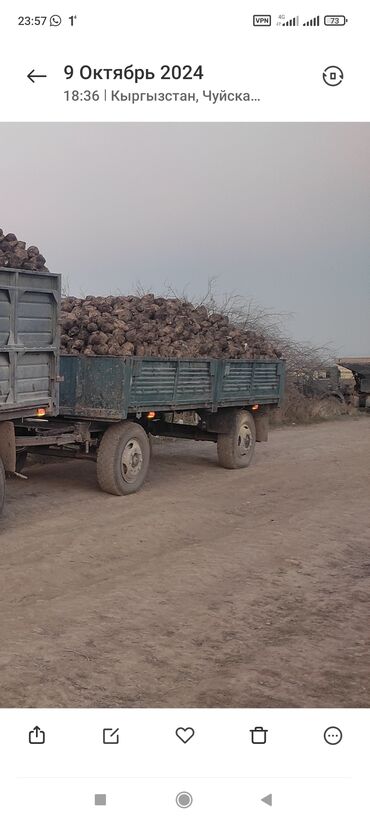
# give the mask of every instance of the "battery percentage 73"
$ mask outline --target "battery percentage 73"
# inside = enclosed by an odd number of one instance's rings
[[[324,25],[329,26],[344,26],[348,21],[348,20],[344,15],[332,16],[328,15],[324,17]]]

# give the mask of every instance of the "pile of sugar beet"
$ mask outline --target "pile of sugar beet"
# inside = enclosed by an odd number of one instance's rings
[[[195,306],[185,299],[157,297],[149,293],[142,296],[88,296],[84,298],[66,297],[62,300],[61,323],[61,353],[91,356],[154,356],[184,358],[201,357],[224,358],[274,358],[282,355],[264,335],[248,326],[242,328],[232,324],[227,316],[221,313],[209,311],[204,305]],[[5,267],[47,272],[44,258],[36,246],[28,246],[11,233],[5,234],[0,228],[0,268]]]
[[[88,296],[83,299],[67,297],[62,300],[61,335],[61,352],[74,355],[99,356],[103,355],[120,356],[154,356],[184,358],[201,357],[224,358],[272,358],[280,356],[280,352],[260,333],[252,329],[233,326],[223,313],[208,312],[205,306],[196,306],[183,299],[158,297],[150,293],[142,296],[112,296],[102,297]]]
[[[0,229],[0,268],[8,267],[9,268],[19,269],[20,268],[31,271],[49,271],[45,266],[45,258],[36,246],[32,246],[26,247],[26,243],[17,239],[16,235],[12,233],[4,234],[4,230]]]

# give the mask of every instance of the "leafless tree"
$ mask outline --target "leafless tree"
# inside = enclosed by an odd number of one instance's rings
[[[286,335],[285,324],[291,315],[260,306],[253,298],[248,298],[235,292],[218,295],[217,290],[217,278],[209,278],[205,295],[200,297],[188,295],[187,286],[180,292],[171,285],[167,285],[165,295],[171,298],[189,301],[196,305],[204,305],[209,313],[221,313],[227,315],[231,323],[238,327],[247,328],[262,334],[272,342],[276,348],[281,351],[282,357],[286,360],[288,377],[292,379],[296,376],[309,375],[316,371],[327,367],[335,362],[335,353],[329,342],[318,346],[306,341],[297,341]]]

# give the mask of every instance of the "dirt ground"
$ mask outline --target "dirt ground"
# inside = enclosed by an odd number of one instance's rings
[[[155,442],[149,479],[141,493],[123,499],[102,494],[96,486],[94,463],[62,462],[28,467],[29,481],[9,481],[6,510],[0,528],[0,707],[107,707],[114,706],[175,707],[279,707],[370,706],[369,604],[370,600],[370,521],[369,504],[370,420],[369,416],[273,431],[267,444],[258,444],[253,466],[243,471],[227,471],[217,466],[215,445],[209,443]]]

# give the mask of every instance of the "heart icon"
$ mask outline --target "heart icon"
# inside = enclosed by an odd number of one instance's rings
[[[180,727],[176,729],[176,736],[185,744],[194,736],[195,732],[194,728],[188,727],[186,728]]]

